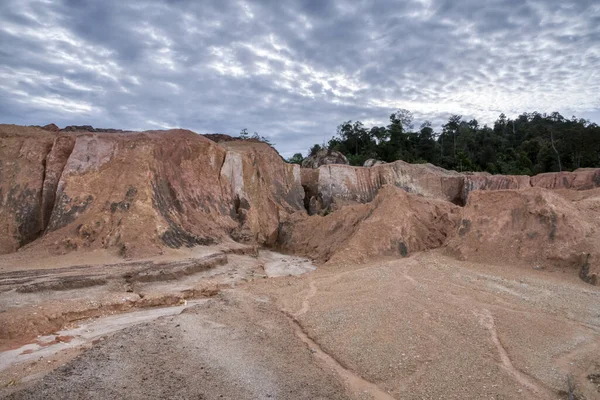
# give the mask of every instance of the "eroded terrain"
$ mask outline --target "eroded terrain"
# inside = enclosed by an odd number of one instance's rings
[[[257,141],[235,140],[224,135],[203,136],[184,130],[133,132],[71,129],[49,130],[0,124],[0,397],[16,399],[194,398],[215,399],[600,399],[600,189],[600,168],[533,176],[507,176],[449,171],[427,164],[388,163],[365,168],[333,164],[309,169],[285,163],[272,147]]]
[[[38,303],[68,310],[74,300],[83,304],[79,310],[82,319],[72,320],[54,332],[39,332],[33,343],[20,346],[13,341],[5,341],[0,373],[4,395],[10,398],[105,398],[109,396],[187,398],[201,395],[205,398],[394,398],[398,399],[449,398],[567,398],[567,376],[573,376],[579,398],[596,399],[600,394],[594,375],[600,373],[600,300],[597,289],[566,272],[498,267],[457,261],[435,251],[400,259],[390,258],[362,265],[328,264],[313,270],[305,259],[264,251],[243,255],[231,254],[215,249],[213,254],[226,254],[227,262],[178,279],[143,283],[134,292],[120,291],[109,283],[95,288],[43,291],[44,301]],[[26,299],[32,293],[12,294],[13,306],[2,313],[3,325],[14,323],[7,316],[32,311]],[[140,305],[131,300],[143,292],[153,299],[166,299],[163,304]],[[267,278],[264,265],[279,263],[277,277]],[[213,287],[213,291],[189,295],[196,287]],[[98,307],[84,306],[102,303],[108,310],[98,315]],[[112,306],[120,302],[131,303],[123,309]]]

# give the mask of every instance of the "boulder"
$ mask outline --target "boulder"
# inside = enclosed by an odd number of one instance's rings
[[[374,159],[369,159],[364,162],[363,167],[367,167],[369,168],[378,165],[382,165],[387,163],[385,162],[380,160]]]
[[[315,155],[310,155],[302,161],[302,168],[318,168],[323,165],[337,164],[341,164],[345,165],[349,164],[347,158],[341,153],[337,151],[324,148],[317,151]]]

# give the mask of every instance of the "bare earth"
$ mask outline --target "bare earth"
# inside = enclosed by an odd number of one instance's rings
[[[62,130],[0,124],[0,397],[15,399],[338,399],[600,399],[600,167],[526,177],[453,172],[428,164],[409,164],[401,160],[368,168],[331,164],[309,169],[285,162],[275,149],[257,140],[234,140],[223,135],[202,136],[185,129],[139,132],[116,132],[79,127]]]
[[[11,342],[0,358],[2,397],[13,399],[197,398],[208,399],[567,399],[567,376],[572,375],[578,399],[600,399],[600,299],[598,287],[586,284],[568,272],[501,267],[457,261],[433,250],[404,258],[391,258],[363,264],[327,264],[314,270],[305,259],[261,251],[260,256],[227,254],[227,263],[174,280],[137,283],[132,293],[109,277],[107,284],[92,288],[29,293],[1,292],[3,320],[17,312],[34,312],[26,299],[36,295],[36,305],[53,304],[53,311],[71,307],[73,299],[86,295],[89,302],[106,302],[126,296],[165,299],[178,298],[178,302],[169,308],[154,308],[138,305],[103,313],[97,318],[65,322],[63,331],[38,332],[37,345]],[[208,282],[218,289],[214,293],[185,297],[193,287],[204,287]],[[279,277],[268,278],[264,271],[269,270]],[[202,257],[212,252],[203,247]],[[87,307],[80,306],[81,316]]]

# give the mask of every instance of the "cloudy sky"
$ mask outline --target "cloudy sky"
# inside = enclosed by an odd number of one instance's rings
[[[0,0],[0,123],[82,125],[140,130],[185,127],[200,133],[238,133],[243,127],[269,137],[285,157],[328,139],[341,121],[360,119],[368,125],[386,123],[391,112],[400,107],[412,110],[418,123],[429,118],[436,128],[450,114],[458,114],[490,124],[502,111],[511,117],[522,111],[559,112],[568,117],[574,114],[600,123],[600,3],[596,0],[404,0],[306,0],[302,1],[262,0],[101,0]]]

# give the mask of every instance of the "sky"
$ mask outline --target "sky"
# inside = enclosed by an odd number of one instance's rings
[[[568,118],[574,115],[600,123],[600,3],[596,0],[406,0],[288,0],[160,0],[0,0],[0,122],[27,125],[82,125],[133,130],[187,128],[199,133],[237,134],[244,128],[269,138],[285,158],[297,152],[306,153],[311,144],[327,142],[342,121],[359,119],[368,126],[387,124],[390,114],[401,107],[414,113],[416,125],[429,119],[437,130],[452,113],[490,125],[503,112],[511,118],[522,112],[559,112]]]

